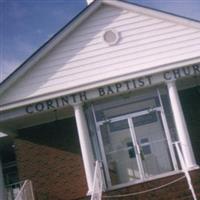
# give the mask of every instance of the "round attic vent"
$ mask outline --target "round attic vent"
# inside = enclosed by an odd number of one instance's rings
[[[112,45],[116,44],[119,40],[119,33],[113,30],[109,30],[105,31],[103,35],[103,39],[107,44]]]

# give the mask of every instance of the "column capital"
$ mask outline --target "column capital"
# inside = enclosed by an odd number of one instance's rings
[[[174,80],[169,80],[171,81],[167,81],[166,83],[168,87],[171,86],[175,86],[176,88],[176,81]]]
[[[74,104],[73,107],[75,109],[79,109],[83,107],[83,103],[76,103],[78,104]]]

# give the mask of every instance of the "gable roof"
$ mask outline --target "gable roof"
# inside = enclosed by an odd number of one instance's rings
[[[0,95],[14,82],[26,73],[38,60],[44,56],[52,49],[65,37],[72,31],[83,21],[99,7],[101,3],[99,0],[96,0],[91,4],[84,9],[70,21],[56,33],[46,42],[29,57],[15,70],[4,80],[0,83]]]
[[[164,19],[186,25],[190,27],[194,27],[200,29],[200,25],[197,21],[184,18],[173,15],[155,10],[136,5],[125,1],[113,0],[112,1],[108,0],[95,0],[91,5],[87,7],[80,13],[71,21],[58,32],[31,56],[16,70],[6,79],[0,84],[0,95],[7,89],[17,80],[21,77],[36,63],[43,57],[61,41],[76,28],[86,19],[97,9],[103,4],[114,6],[118,8],[127,9],[127,10],[141,13],[155,17]]]

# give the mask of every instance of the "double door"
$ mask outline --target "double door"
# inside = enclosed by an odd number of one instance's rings
[[[149,178],[153,176],[169,172],[177,168],[176,161],[172,146],[164,114],[160,107],[149,110],[146,110],[112,118],[108,120],[101,121],[98,125],[98,135],[101,145],[101,150],[106,177],[106,181],[109,187],[127,183],[131,181],[138,182]]]

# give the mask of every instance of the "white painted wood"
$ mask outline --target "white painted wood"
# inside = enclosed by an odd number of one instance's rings
[[[97,8],[101,6],[101,2],[99,1],[95,1],[91,6],[87,8],[87,10],[78,16],[76,20],[74,20],[63,29],[59,31],[59,34],[57,34],[54,36],[36,52],[21,65],[12,75],[12,77],[7,78],[6,81],[2,81],[4,82],[0,84],[0,95],[2,94],[10,87],[27,72],[42,58],[49,52],[58,44],[68,35],[86,19],[94,12],[95,12]]]
[[[135,12],[131,10],[121,9],[111,6],[103,5],[85,21],[71,33],[68,37],[64,39],[19,80],[8,90],[0,98],[0,105],[18,101],[22,99],[28,99],[65,91],[66,95],[71,92],[89,89],[98,85],[103,85],[114,80],[121,79],[125,80],[127,76],[136,77],[140,74],[151,73],[156,69],[157,72],[170,68],[171,64],[194,59],[200,57],[200,28],[196,27],[192,27],[187,24],[174,22],[171,18],[167,20],[157,16],[157,17],[141,12],[140,9]],[[113,46],[107,45],[102,39],[102,34],[108,29],[113,29],[121,34],[119,43]]]
[[[86,1],[88,5],[92,3],[94,0],[86,0]]]
[[[116,0],[109,1],[111,0],[102,0],[104,3],[105,1],[107,5],[117,6],[115,7],[126,9],[133,12],[139,12],[139,13],[148,15],[154,17],[175,22],[179,24],[182,24],[194,27],[200,27],[200,23],[196,21],[195,21],[185,18],[178,17],[172,14],[164,13],[166,12],[157,11],[153,9],[144,8],[144,7],[131,4],[127,4],[126,2]]]
[[[82,91],[87,91],[85,90],[91,91],[95,90],[99,87],[103,87],[101,82],[94,82],[96,83],[88,84],[83,84],[78,88],[71,88],[67,90],[55,90],[55,91],[51,93],[45,94],[39,96],[35,96],[17,101],[5,104],[1,106],[0,105],[0,110],[1,114],[5,111],[10,110],[12,114],[13,109],[12,111],[11,109],[20,107],[47,100],[52,99],[59,97],[64,96],[67,94],[71,94],[76,93]],[[104,80],[104,85],[114,84],[115,83],[133,79],[134,78],[143,77],[150,74],[152,75],[153,73],[156,77],[160,71],[160,66],[154,66],[149,70],[141,71],[134,73],[134,75],[131,73],[122,76],[118,76]],[[181,61],[168,64],[162,66],[163,71],[167,71],[180,68],[180,66],[188,66],[192,65],[196,63],[200,63],[200,57],[190,59]],[[159,79],[156,78],[156,85],[160,83]],[[93,99],[97,97],[93,94],[91,98],[88,99]],[[2,119],[2,115],[0,115],[0,121],[5,119]]]
[[[187,169],[189,169],[197,166],[196,165],[191,143],[185,120],[181,106],[175,82],[169,82],[167,85],[168,89],[169,97],[171,104],[173,114],[176,128],[178,135],[184,158]]]
[[[75,73],[82,73],[83,71],[87,71],[91,69],[92,66],[93,68],[92,63],[90,66],[87,62],[86,64],[82,63],[82,64],[79,68],[78,64],[76,68],[76,64],[77,62],[73,63],[71,63],[70,68],[66,69],[65,68],[61,69],[58,70],[57,73],[49,72],[49,74],[47,74],[47,72],[44,68],[42,71],[42,69],[34,74],[31,74],[29,78],[30,80],[30,78],[33,79],[28,82],[32,83],[36,81],[41,79],[41,76],[52,76],[49,78],[53,79],[60,78],[60,76],[68,75],[72,75]],[[156,51],[160,51],[165,50],[166,47],[170,47],[172,49],[182,48],[189,45],[196,45],[196,43],[198,40],[198,38],[188,42],[187,39],[185,42],[184,38],[178,38],[176,39],[181,41],[180,42],[176,44],[176,42],[172,40],[172,42],[164,41],[163,41],[159,43],[151,44],[149,44],[145,47],[152,49],[156,52]],[[137,46],[139,47],[135,47],[135,49],[129,49],[125,48],[115,54],[113,54],[117,57],[121,54],[125,56],[127,56],[128,53],[132,54],[135,53],[134,55],[136,55],[139,50],[143,51],[143,46]],[[96,51],[91,52],[91,56],[92,54],[95,58]],[[109,47],[107,53],[111,53]],[[102,68],[102,66],[104,65],[99,62]],[[147,51],[146,51],[147,53],[149,52]]]
[[[94,166],[95,162],[93,155],[92,147],[91,145],[89,133],[87,126],[87,124],[82,106],[82,105],[79,104],[74,106],[74,110],[76,122],[79,138],[80,145],[81,149],[84,167],[85,170],[88,187],[89,191],[88,192],[89,195],[92,192],[93,186]]]

